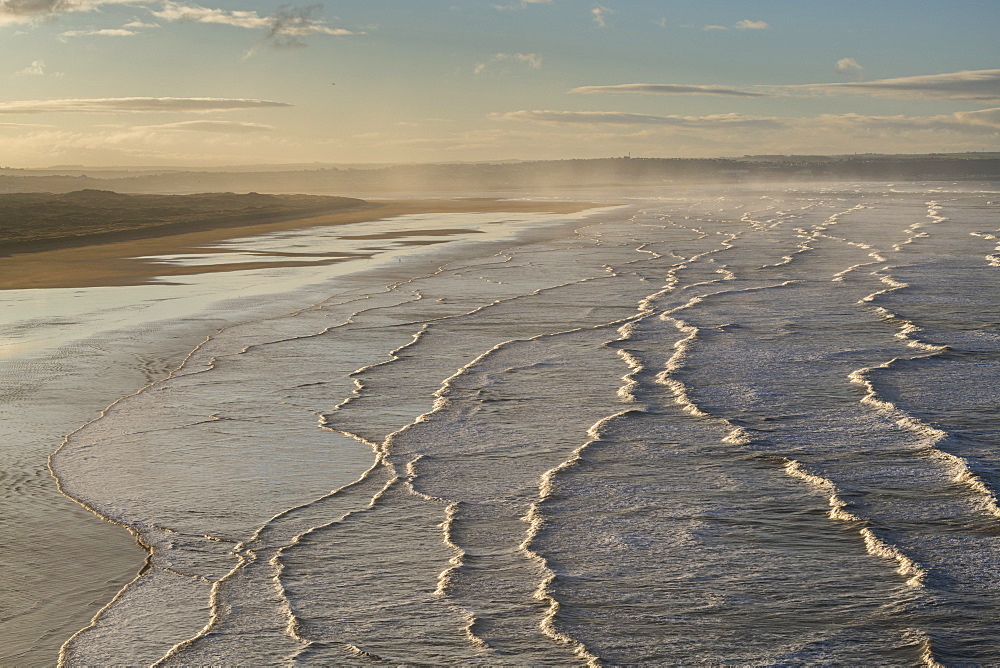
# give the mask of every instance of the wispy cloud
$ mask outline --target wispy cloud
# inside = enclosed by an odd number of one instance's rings
[[[890,136],[894,133],[907,133],[927,131],[979,135],[990,135],[1000,138],[1000,107],[969,112],[960,112],[931,116],[907,116],[903,115],[885,116],[870,116],[859,114],[821,115],[815,119],[821,129],[828,131],[848,131],[870,133],[879,133],[885,136]],[[802,123],[808,119],[798,119]]]
[[[845,93],[909,99],[977,100],[983,101],[1000,100],[1000,69],[991,69],[906,77],[866,81],[795,85],[786,87],[793,90],[803,90],[830,93]]]
[[[982,125],[990,127],[1000,128],[1000,108],[991,108],[982,110],[966,112],[957,112],[953,115],[958,121],[964,124],[978,125]]]
[[[125,98],[68,99],[0,102],[0,114],[33,113],[133,113],[160,112],[201,113],[256,108],[290,107],[290,104],[272,101],[251,99],[147,97],[131,97]]]
[[[70,38],[85,36],[97,36],[120,37],[134,36],[140,34],[135,31],[123,28],[117,29],[102,29],[80,30],[72,30],[63,32],[57,37],[62,41],[66,41]]]
[[[204,132],[237,134],[272,131],[274,127],[269,125],[253,123],[218,120],[196,120],[154,125],[136,126],[136,129],[159,131],[183,131]]]
[[[57,127],[49,124],[38,124],[18,123],[14,123],[0,122],[0,128],[18,128],[16,129],[33,128],[35,129],[40,128],[52,128]]]
[[[838,73],[850,76],[859,81],[863,79],[864,75],[864,68],[858,61],[853,58],[846,57],[837,61],[835,68]]]
[[[47,72],[44,61],[40,60],[35,60],[28,66],[13,73],[12,77],[45,76],[57,78],[61,78],[65,76],[65,72]]]
[[[310,35],[348,36],[362,34],[351,30],[332,26],[323,19],[316,16],[321,7],[319,4],[300,7],[283,5],[271,15],[263,16],[252,10],[229,10],[208,8],[193,4],[184,4],[170,0],[165,0],[162,10],[150,12],[156,17],[167,22],[183,22],[213,24],[256,30],[266,31],[261,41],[277,48],[300,47],[305,45],[303,37]],[[254,54],[257,46],[246,52],[245,58]]]
[[[497,10],[506,10],[525,9],[533,5],[548,4],[552,4],[552,0],[518,0],[518,1],[505,4],[494,4],[493,8]]]
[[[806,117],[721,115],[699,116],[659,116],[613,111],[514,111],[490,115],[499,127],[541,129],[542,133],[524,147],[529,152],[547,151],[556,157],[565,156],[567,151],[580,151],[582,146],[590,156],[638,149],[649,155],[696,156],[750,153],[842,153],[858,151],[885,152],[911,152],[985,150],[1000,145],[1000,108],[931,116],[872,116],[860,114],[825,114]]]
[[[607,28],[607,17],[615,12],[611,9],[597,3],[591,10],[592,21],[600,28]]]
[[[597,86],[584,86],[571,89],[568,93],[592,94],[601,93],[628,93],[651,94],[692,94],[751,97],[767,97],[771,94],[707,85],[652,84],[640,83],[624,84]]]
[[[769,29],[770,25],[764,21],[757,21],[746,19],[742,19],[733,26],[739,30],[758,30]]]
[[[267,17],[268,25],[268,33],[264,39],[274,40],[276,46],[301,46],[303,43],[300,38],[307,35],[319,34],[337,36],[345,36],[356,35],[353,31],[342,28],[336,28],[329,25],[322,19],[315,18],[315,14],[320,10],[321,5],[317,4],[303,7],[282,6],[273,14]]]
[[[299,34],[309,34],[315,32],[343,35],[352,34],[349,30],[331,28],[321,21],[309,18],[301,18],[302,9],[284,8],[277,17],[263,16],[252,10],[229,10],[208,8],[192,4],[184,4],[166,0],[162,9],[150,12],[158,18],[167,21],[216,24],[249,29],[262,29],[266,30],[279,29]],[[297,11],[300,17],[297,24],[287,16],[294,16]]]
[[[14,73],[14,76],[45,76],[45,66],[44,61],[36,60],[26,67],[25,68]]]
[[[171,0],[163,0],[160,9],[149,9],[152,16],[164,21],[219,24],[242,28],[267,31],[264,40],[278,47],[303,45],[302,37],[309,35],[326,35],[341,36],[362,34],[354,31],[333,26],[317,15],[321,8],[319,4],[298,7],[283,4],[273,14],[263,16],[252,10],[231,10],[210,8]],[[12,24],[35,24],[69,12],[93,11],[111,4],[147,6],[157,4],[156,0],[0,0],[0,26]],[[86,35],[127,36],[136,34],[129,29],[159,27],[158,24],[135,19],[119,29],[91,30],[73,30],[62,33],[62,38]]]
[[[504,62],[511,62],[525,65],[530,69],[538,70],[542,64],[542,56],[535,53],[496,53],[488,61],[476,64],[473,70],[475,75],[480,75],[492,64]]]
[[[565,111],[543,110],[521,110],[510,112],[490,114],[490,119],[501,121],[525,121],[550,124],[618,125],[622,126],[641,125],[658,125],[695,128],[700,127],[777,127],[781,124],[771,118],[751,117],[738,114],[723,114],[704,116],[651,115],[614,111]]]
[[[977,136],[990,135],[1000,139],[1000,107],[981,110],[929,116],[877,116],[852,113],[844,114],[824,114],[813,117],[762,117],[727,114],[700,116],[663,116],[611,111],[581,111],[525,110],[491,114],[489,119],[497,121],[523,121],[555,126],[607,126],[625,128],[631,126],[661,127],[666,130],[722,131],[752,127],[757,130],[787,131],[808,135],[827,133],[859,137],[872,136],[893,137],[895,133],[902,137],[908,133],[945,132]]]
[[[738,30],[765,30],[771,27],[767,22],[744,19],[734,24],[731,28]],[[707,25],[702,28],[703,31],[728,31],[731,27],[720,25]]]
[[[34,24],[64,13],[75,12],[93,11],[103,5],[116,4],[144,4],[145,0],[0,0],[0,25],[29,24]]]
[[[912,99],[963,100],[994,101],[1000,100],[1000,69],[993,69],[864,81],[782,85],[753,85],[750,90],[713,85],[677,84],[654,84],[642,83],[583,86],[571,89],[569,93],[593,94],[598,93],[678,94],[760,97],[783,95],[798,95],[814,93],[835,94],[853,94]],[[853,58],[845,58],[838,61],[836,68],[838,72],[858,76],[863,74],[863,67]]]

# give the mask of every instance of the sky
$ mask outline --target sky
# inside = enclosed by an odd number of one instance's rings
[[[214,166],[289,163],[452,162],[610,157],[726,157],[753,154],[817,154],[1000,151],[1000,3],[996,0],[685,1],[659,0],[344,0],[313,4],[241,0],[0,0],[0,166]]]

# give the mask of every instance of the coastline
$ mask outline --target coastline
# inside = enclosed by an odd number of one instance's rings
[[[229,264],[213,264],[190,267],[166,265],[143,258],[150,256],[191,252],[230,239],[323,226],[331,226],[374,221],[404,215],[450,213],[539,213],[570,214],[601,206],[595,203],[512,200],[474,198],[447,200],[371,200],[372,206],[333,213],[238,225],[206,221],[203,228],[193,231],[188,227],[168,229],[155,228],[139,233],[128,233],[126,240],[115,241],[79,239],[77,244],[68,246],[66,240],[39,242],[29,251],[0,247],[0,290],[99,287],[142,285],[158,282],[156,278],[202,273],[288,266],[307,266],[301,261],[247,263],[236,266]],[[314,265],[324,265],[340,261],[345,258],[336,254],[324,254],[310,261]]]
[[[1,501],[6,514],[23,519],[10,528],[10,544],[15,536],[28,537],[25,568],[16,571],[27,587],[11,610],[20,612],[0,627],[9,644],[0,655],[0,663],[46,663],[66,638],[79,629],[142,568],[148,553],[131,534],[115,524],[99,520],[85,504],[57,492],[44,462],[67,433],[92,419],[109,404],[172,371],[206,336],[243,321],[312,304],[320,283],[336,290],[393,282],[403,276],[433,271],[439,264],[552,235],[578,225],[589,213],[576,217],[572,213],[605,208],[608,204],[480,200],[416,200],[387,203],[376,210],[356,211],[331,223],[330,216],[317,216],[251,226],[204,230],[195,237],[177,234],[143,240],[57,249],[0,257],[1,281],[14,282],[15,266],[34,267],[49,284],[72,285],[72,290],[0,290],[16,303],[39,302],[47,312],[58,305],[80,304],[89,284],[99,288],[119,282],[112,302],[99,301],[101,330],[26,354],[14,346],[4,382],[15,398],[2,413],[11,418],[1,433],[9,432],[11,447],[4,456],[5,468],[39,482],[31,495],[14,495]],[[224,271],[255,269],[249,263],[219,266],[178,267],[188,273],[206,273],[201,290],[215,305],[199,302],[183,307],[201,309],[188,315],[169,308],[152,320],[138,312],[136,324],[105,317],[124,308],[118,301],[149,293],[151,301],[167,304],[179,301],[168,295],[188,293],[193,286],[173,285],[158,279],[172,268],[168,265],[129,257],[145,244],[154,254],[182,250],[198,253],[198,246],[291,230],[312,237],[312,229],[339,223],[374,223],[381,228],[385,219],[385,232],[341,237],[367,239],[386,246],[422,245],[421,237],[449,237],[446,243],[388,260],[354,254],[362,266],[341,275],[332,283],[321,277],[315,285],[285,286],[270,271],[246,271],[245,276],[263,276],[267,298],[244,296],[222,286],[232,284]],[[502,214],[494,220],[490,214],[517,213],[561,213],[564,218],[516,230]],[[419,215],[440,213],[473,213],[476,223],[447,223],[437,228]],[[71,281],[53,281],[49,274],[63,271]],[[62,405],[54,421],[45,406]],[[54,377],[46,369],[53,363],[61,370]],[[66,266],[73,252],[78,266]],[[48,564],[36,574],[33,564]],[[59,601],[58,611],[45,601]],[[32,625],[23,629],[18,618]],[[214,255],[218,248],[199,252]],[[271,261],[266,268],[283,265]]]

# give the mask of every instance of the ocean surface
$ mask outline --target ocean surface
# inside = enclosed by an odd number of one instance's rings
[[[458,256],[508,246],[511,240],[549,234],[574,220],[562,215],[494,214],[400,216],[378,221],[308,229],[234,240],[188,253],[148,258],[152,277],[160,265],[214,265],[201,274],[155,280],[149,285],[101,288],[0,291],[0,666],[53,666],[64,641],[83,626],[142,568],[147,553],[125,529],[96,519],[92,512],[59,493],[45,462],[68,434],[98,416],[109,404],[163,377],[176,368],[194,348],[225,326],[270,317],[308,306],[330,294],[365,285],[371,289],[432,270]],[[247,257],[276,265],[247,271],[238,269]]]
[[[67,408],[75,423],[49,462],[63,493],[137,535],[149,554],[145,567],[92,618],[63,637],[58,659],[65,665],[677,665],[955,665],[1000,662],[1000,298],[1000,183],[802,183],[650,189],[572,195],[616,206],[573,217],[428,216],[420,226],[439,226],[441,244],[384,246],[381,265],[326,267],[337,275],[274,274],[255,293],[216,307],[220,280],[252,280],[235,271],[183,285],[142,286],[143,299],[194,299],[149,326],[130,321],[128,332],[151,329],[128,367],[147,375],[101,412]],[[54,315],[21,341],[34,365],[70,344],[31,342],[60,331]],[[252,242],[279,253],[315,242],[315,232]],[[123,360],[130,341],[96,331],[89,337]],[[41,380],[18,395],[58,415]],[[224,328],[183,346],[217,320]],[[273,281],[293,275],[281,299]]]

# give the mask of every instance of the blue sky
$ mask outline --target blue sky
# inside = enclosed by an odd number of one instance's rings
[[[760,153],[942,152],[1000,149],[1000,2],[687,2],[547,0],[439,1],[435,0],[358,0],[311,5],[239,0],[0,0],[0,163],[12,166],[85,165],[220,165],[255,163],[432,161],[571,158],[619,155],[677,157],[726,156]]]

